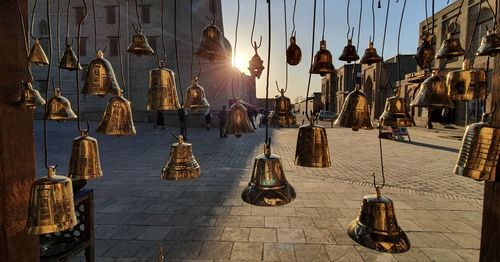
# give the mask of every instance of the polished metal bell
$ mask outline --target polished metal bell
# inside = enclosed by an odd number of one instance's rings
[[[28,59],[29,62],[37,65],[40,66],[48,65],[49,63],[48,59],[40,43],[39,39],[36,39],[34,44],[31,49],[29,54]]]
[[[384,112],[381,115],[379,119],[379,123],[381,126],[392,127],[411,127],[415,125],[415,123],[408,111],[406,99],[401,97],[393,96],[386,99],[385,108]]]
[[[101,169],[99,153],[98,143],[96,139],[92,137],[88,136],[88,130],[82,130],[79,137],[77,137],[73,140],[72,147],[72,151],[69,164],[68,177],[72,178],[73,180],[77,180],[81,179],[88,180],[96,179],[104,175]]]
[[[66,98],[62,96],[60,88],[57,88],[53,97],[48,101],[47,110],[45,116],[46,120],[52,120],[61,121],[75,119],[78,117],[72,110],[70,101]]]
[[[288,127],[297,125],[297,123],[295,114],[291,111],[289,113],[283,114],[274,113],[270,114],[269,119],[269,125],[274,126],[283,127],[288,126]]]
[[[498,163],[500,156],[500,127],[491,124],[491,113],[484,113],[481,122],[472,124],[467,127],[462,140],[462,146],[459,153],[457,163],[454,169],[454,174],[472,178],[479,181],[488,181],[490,182],[499,181],[499,174],[496,173]]]
[[[82,90],[82,94],[89,94],[94,95],[103,96],[107,94],[118,94],[121,90],[116,79],[111,63],[105,59],[103,51],[99,50],[97,53],[97,57],[91,61],[89,65],[85,82],[84,86]]]
[[[314,58],[313,63],[309,72],[313,74],[319,74],[322,76],[333,73],[335,69],[332,62],[332,56],[329,50],[326,49],[326,41],[321,39],[320,44],[320,50],[315,54]]]
[[[431,76],[425,80],[421,83],[417,94],[415,95],[414,99],[410,104],[410,106],[415,107],[438,108],[454,108],[454,104],[450,98],[450,93],[448,87],[444,78],[438,75],[438,71],[434,70]]]
[[[53,165],[48,168],[48,176],[35,180],[31,187],[30,201],[26,231],[29,234],[46,234],[58,232],[73,228],[77,223],[73,196],[72,181],[66,177],[56,175],[56,169]]]
[[[486,99],[487,93],[487,77],[485,71],[472,68],[472,62],[466,58],[463,62],[462,70],[457,70],[449,72],[447,76],[446,83],[450,91],[450,96],[452,100],[463,101],[469,101],[473,99]]]
[[[339,58],[339,60],[344,61],[345,61],[348,63],[350,63],[359,59],[359,57],[356,50],[356,47],[352,45],[352,39],[348,39],[348,43],[347,46],[345,46],[342,53]]]
[[[285,93],[284,89],[282,89],[280,90],[281,96],[275,98],[274,101],[274,112],[280,114],[286,114],[290,111],[292,110],[291,101],[289,98],[284,95]]]
[[[287,49],[286,51],[286,55],[287,63],[293,66],[297,65],[299,64],[301,60],[302,54],[300,47],[296,44],[296,38],[295,36],[291,36],[290,39],[290,44]]]
[[[293,187],[287,180],[279,156],[271,153],[269,144],[264,145],[264,153],[255,158],[251,179],[246,188],[242,191],[241,196],[242,200],[252,205],[259,206],[279,206],[288,204],[295,199],[296,193]]]
[[[239,98],[236,98],[234,104],[228,109],[227,116],[227,120],[225,125],[225,129],[226,135],[233,135],[233,134],[237,137],[241,137],[245,133],[253,133],[254,129],[250,122],[246,108],[239,102]]]
[[[139,27],[138,31],[134,28],[135,33],[132,38],[132,41],[129,46],[127,50],[128,53],[131,53],[136,55],[140,57],[140,56],[145,55],[154,55],[155,53],[154,51],[149,44],[146,37],[142,32],[142,28]]]
[[[199,78],[195,77],[192,80],[192,85],[187,88],[186,95],[186,99],[185,99],[183,107],[186,109],[195,110],[203,108],[207,108],[211,107],[206,97],[204,89],[202,86],[198,85],[198,79]]]
[[[71,45],[66,45],[66,49],[61,60],[59,64],[59,68],[71,71],[78,70],[76,69],[81,70],[82,68],[80,64],[79,65],[77,57],[76,55],[72,49]]]
[[[24,88],[24,90],[22,91],[19,103],[20,107],[29,109],[30,110],[35,110],[37,105],[45,105],[46,101],[45,101],[37,90],[33,88],[31,82],[26,82],[22,81]]]
[[[490,29],[487,33],[488,34],[481,38],[481,44],[477,51],[477,56],[495,56],[500,53],[500,31],[497,29],[498,30],[494,31]]]
[[[250,61],[249,60],[249,65],[248,69],[250,73],[251,76],[256,77],[257,77],[259,80],[262,73],[262,72],[265,68],[263,65],[263,61],[258,54],[256,46],[254,46],[255,53]]]
[[[112,98],[108,103],[107,107],[96,130],[97,133],[120,136],[125,135],[135,135],[136,132],[133,120],[131,107],[130,102],[123,97],[121,91],[117,96]]]
[[[331,165],[329,149],[326,131],[325,128],[319,125],[314,125],[312,117],[310,120],[310,124],[306,125],[302,125],[299,129],[296,146],[295,159],[295,164],[299,166],[312,167],[316,167],[320,168],[325,167],[330,167]]]
[[[192,149],[192,145],[189,143],[185,143],[182,135],[177,136],[178,142],[171,145],[170,157],[163,167],[161,174],[161,179],[172,180],[183,180],[192,179],[197,177],[201,175],[201,170],[199,165],[197,161],[193,155]]]
[[[215,24],[215,20],[211,20],[209,25],[204,28],[202,32],[202,37],[198,48],[195,53],[197,56],[211,60],[226,60],[228,57],[227,51],[224,42],[223,35],[219,27]]]
[[[361,58],[360,63],[369,65],[382,62],[382,57],[381,57],[377,54],[377,50],[374,47],[373,42],[370,41],[368,46],[369,47],[365,49],[365,52]]]
[[[433,60],[435,55],[435,51],[433,46],[432,45],[432,41],[433,35],[428,33],[425,33],[420,36],[421,41],[422,39],[422,44],[418,47],[417,52],[414,58],[418,66],[422,69],[430,68],[429,67],[430,65]]]
[[[364,129],[369,130],[373,129],[371,121],[370,104],[366,97],[364,93],[356,89],[347,95],[343,107],[339,115],[334,124],[339,126],[351,128],[353,131],[357,131],[360,129]]]
[[[271,124],[269,125],[282,127],[287,126],[296,126],[296,117],[293,112],[291,104],[290,99],[284,95],[286,90],[280,89],[281,96],[274,98],[274,110],[271,117],[269,119]]]
[[[377,191],[377,195],[364,195],[363,202],[360,213],[356,219],[349,224],[347,232],[350,237],[356,242],[361,245],[381,252],[394,253],[401,253],[410,250],[410,242],[406,234],[399,226],[396,219],[393,202],[391,199],[380,195],[380,188],[376,187]]]
[[[147,110],[178,110],[180,106],[175,83],[174,72],[168,69],[164,68],[164,62],[160,60],[158,68],[151,70],[149,76],[148,101],[147,106]]]
[[[448,33],[447,38],[442,43],[440,48],[436,54],[435,58],[440,59],[444,58],[448,60],[457,57],[464,56],[465,52],[461,45],[460,40],[461,39],[456,38],[452,38],[452,37],[451,33]]]

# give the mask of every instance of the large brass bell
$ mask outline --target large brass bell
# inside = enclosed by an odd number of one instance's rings
[[[227,119],[224,130],[225,128],[226,135],[233,135],[233,134],[237,137],[241,137],[245,133],[253,133],[254,129],[250,122],[246,108],[239,102],[239,98],[235,98],[235,103],[228,109],[227,115]]]
[[[158,68],[151,70],[149,76],[148,101],[147,106],[147,110],[178,110],[180,106],[175,83],[174,72],[171,70],[164,68],[164,61],[159,61]]]
[[[135,135],[136,132],[133,120],[131,107],[130,102],[123,97],[121,91],[120,91],[118,95],[114,97],[109,101],[106,109],[96,130],[97,133],[120,136],[125,135]]]
[[[395,127],[410,127],[415,125],[415,123],[408,111],[406,99],[395,95],[386,99],[385,108],[384,112],[382,114],[379,119],[380,126]]]
[[[329,149],[326,131],[325,128],[319,125],[314,125],[312,116],[308,125],[302,125],[299,129],[296,146],[295,159],[295,164],[299,166],[312,167],[316,167],[320,168],[325,167],[330,167],[331,165]]]
[[[449,91],[448,87],[444,78],[438,75],[437,70],[434,70],[431,76],[422,82],[418,91],[413,100],[410,104],[410,106],[415,107],[438,108],[454,108],[454,104],[450,98]]]
[[[91,61],[89,65],[85,82],[84,86],[82,90],[82,94],[89,94],[94,95],[103,96],[107,94],[117,94],[121,90],[116,79],[111,63],[105,59],[103,51],[99,50],[97,53],[97,57]]]
[[[192,85],[187,88],[186,95],[186,99],[183,106],[186,109],[195,110],[203,108],[207,108],[211,107],[206,97],[204,89],[202,86],[198,85],[198,79],[199,78],[195,77],[192,80]]]
[[[81,70],[82,68],[80,64],[79,65],[77,57],[76,55],[72,49],[71,45],[66,45],[66,49],[61,60],[59,64],[59,68],[71,71],[78,70],[76,69]]]
[[[321,39],[320,44],[320,50],[315,54],[312,66],[311,65],[310,73],[315,74],[319,74],[322,76],[333,73],[335,70],[333,63],[332,56],[329,50],[326,49],[326,41]]]
[[[433,35],[428,33],[425,33],[420,36],[420,38],[422,41],[421,45],[418,47],[417,52],[414,58],[418,66],[422,69],[428,68],[433,60],[435,55],[435,51],[433,46],[432,45],[432,41]]]
[[[456,165],[454,169],[455,174],[475,179],[475,180],[492,182],[499,181],[497,171],[497,167],[500,156],[500,127],[494,126],[491,122],[491,113],[484,113],[481,122],[472,124],[468,126],[464,134],[461,147]]]
[[[374,46],[373,42],[369,41],[368,49],[367,47],[365,50],[365,52],[361,58],[360,61],[361,64],[365,64],[369,65],[378,63],[382,62],[382,57],[380,57],[377,53],[377,51],[374,47]]]
[[[101,169],[99,153],[98,143],[96,139],[92,137],[88,136],[88,129],[80,131],[80,136],[74,139],[72,145],[72,151],[70,159],[69,166],[68,176],[74,180],[84,179],[85,180],[90,180],[98,178],[104,175]]]
[[[370,105],[364,93],[357,89],[348,94],[346,98],[342,109],[339,115],[334,124],[339,126],[351,128],[353,131],[357,131],[360,129],[364,129],[369,130],[373,129],[371,121]]]
[[[134,27],[135,34],[133,35],[132,40],[127,50],[128,53],[131,53],[136,55],[140,57],[140,56],[145,55],[154,55],[154,51],[149,44],[146,37],[142,32],[142,28],[140,27],[137,29]]]
[[[452,37],[451,33],[448,33],[447,38],[442,43],[440,48],[436,54],[435,58],[440,59],[444,58],[448,60],[457,57],[464,56],[465,52],[461,45],[460,40],[461,39],[456,38],[452,38]]]
[[[53,165],[48,168],[48,176],[39,179],[34,182],[31,187],[30,201],[26,231],[29,234],[45,234],[59,232],[73,228],[77,224],[73,196],[72,181],[66,177],[56,175],[56,169]]]
[[[197,56],[205,58],[211,60],[225,60],[228,58],[222,32],[216,24],[214,19],[210,20],[210,24],[205,27],[202,32],[202,37],[198,48],[195,53]]]
[[[255,40],[253,46],[255,53],[249,62],[249,66],[248,69],[250,73],[251,76],[256,77],[257,77],[259,80],[262,73],[262,72],[265,68],[263,65],[263,61],[258,54],[257,50],[260,46],[260,43],[257,47]]]
[[[29,62],[37,65],[40,66],[48,65],[49,63],[48,59],[40,43],[39,39],[36,39],[34,44],[31,49],[29,54],[28,59]]]
[[[48,120],[52,120],[61,121],[75,119],[78,117],[72,110],[70,101],[66,98],[62,96],[60,88],[57,88],[53,97],[48,101],[48,105],[45,117]]]
[[[345,61],[348,63],[350,63],[359,59],[359,55],[357,54],[356,47],[352,45],[352,39],[348,39],[348,43],[347,46],[345,46],[342,53],[339,58],[339,60],[344,61]]]
[[[201,170],[199,165],[197,161],[193,155],[192,149],[192,145],[189,143],[185,143],[182,135],[177,136],[178,142],[171,145],[170,157],[163,167],[161,174],[161,179],[172,180],[183,180],[192,179],[197,177],[201,175]]]
[[[257,206],[278,206],[288,204],[296,197],[296,193],[293,187],[287,180],[279,156],[271,153],[270,144],[266,144],[264,147],[264,153],[255,158],[251,179],[246,188],[242,191],[241,196],[242,200],[250,204]]]
[[[287,49],[286,52],[287,63],[294,66],[299,64],[301,60],[302,54],[300,47],[296,44],[296,38],[295,36],[291,36],[290,39],[290,44]]]
[[[37,90],[33,88],[31,82],[26,82],[22,81],[23,87],[24,85],[24,89],[21,93],[21,95],[19,103],[20,107],[29,109],[30,110],[35,110],[37,105],[45,105],[46,101],[45,101]]]
[[[495,32],[494,30],[488,30],[486,35],[481,39],[481,44],[477,51],[477,55],[480,56],[495,56],[500,53],[500,30],[499,32],[497,28]]]
[[[472,68],[472,63],[469,59],[464,59],[463,64],[462,70],[457,70],[449,72],[447,76],[446,82],[450,91],[450,96],[452,100],[463,101],[469,101],[473,99],[486,99],[487,91],[487,77],[485,71]]]

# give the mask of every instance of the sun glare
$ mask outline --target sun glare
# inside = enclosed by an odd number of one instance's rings
[[[237,54],[235,58],[235,67],[239,69],[241,72],[245,72],[248,71],[248,62],[250,59],[251,58],[247,58],[245,55]]]

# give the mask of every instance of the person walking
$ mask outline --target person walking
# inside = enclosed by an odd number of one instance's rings
[[[205,116],[206,128],[208,132],[210,129],[211,121],[212,117],[212,113],[210,108],[208,108],[209,109],[205,112]]]
[[[225,126],[227,119],[227,115],[226,106],[223,106],[222,109],[223,110],[219,112],[218,116],[219,120],[220,138],[227,138],[227,136],[225,130]]]
[[[252,126],[255,131],[256,128],[254,122],[254,113],[253,109],[249,108],[247,111],[247,114]]]

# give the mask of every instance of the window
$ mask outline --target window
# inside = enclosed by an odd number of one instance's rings
[[[83,18],[84,16],[84,7],[73,7],[75,20],[75,24],[78,25]]]
[[[80,56],[86,56],[87,54],[87,43],[88,37],[80,37]],[[75,50],[74,48],[75,54],[78,50],[78,40],[76,36],[75,39]]]
[[[116,22],[116,10],[117,6],[105,6],[106,12],[106,18],[107,24],[115,24]]]
[[[481,8],[479,19],[477,20],[477,24],[474,32],[474,25],[476,21],[478,12],[478,5],[474,6],[470,7],[469,11],[471,14],[468,19],[469,27],[468,35],[467,40],[467,44],[471,43],[470,44],[470,50],[468,54],[469,58],[473,56],[476,50],[479,48],[480,44],[481,38],[487,34],[487,28],[490,29],[493,27],[493,16],[490,10],[485,7]],[[475,35],[472,35],[473,31]],[[472,36],[472,41],[470,40]]]
[[[139,5],[139,6],[141,9],[141,22],[144,23],[150,23],[150,9],[151,5]]]
[[[118,37],[114,36],[110,37],[108,37],[109,43],[109,52],[110,56],[118,56],[119,54],[118,50],[119,48],[119,41]]]
[[[157,40],[158,36],[147,36],[148,43],[150,46],[155,52],[156,54],[157,50]]]

